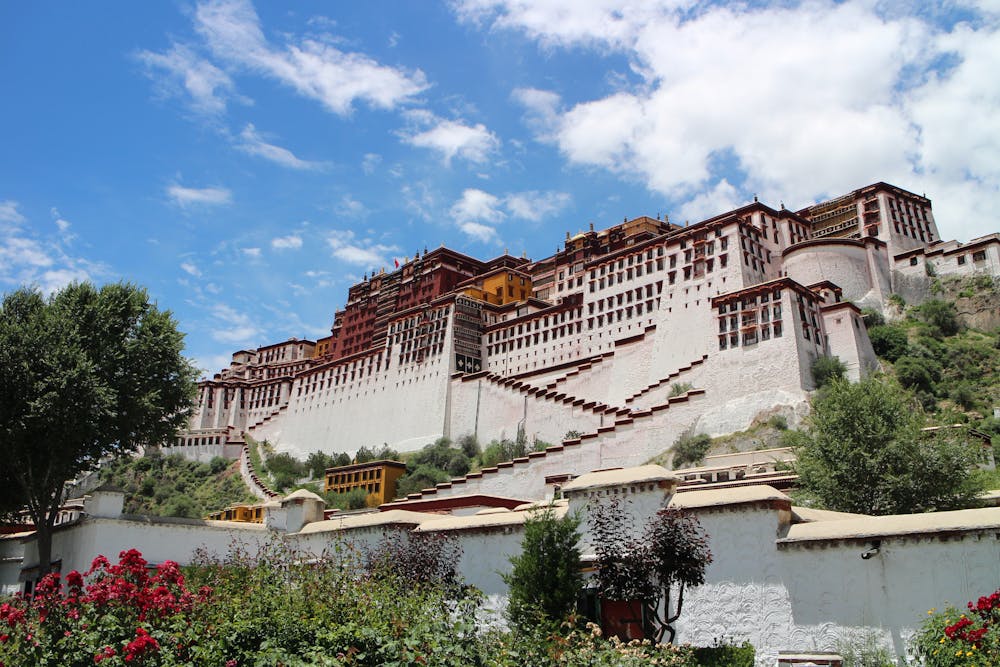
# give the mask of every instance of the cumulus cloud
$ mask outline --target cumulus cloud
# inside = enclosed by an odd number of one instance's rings
[[[873,3],[866,0],[724,4],[669,0],[636,3],[625,0],[538,0],[461,0],[454,5],[460,18],[494,30],[515,30],[550,48],[584,48],[627,57],[631,71],[607,94],[565,104],[558,92],[527,88],[513,92],[538,140],[555,145],[569,163],[603,169],[637,181],[679,203],[683,211],[709,210],[707,198],[715,194],[723,204],[759,192],[766,202],[781,199],[802,204],[882,179],[936,197],[937,221],[969,236],[990,231],[992,218],[974,214],[1000,206],[1000,79],[994,75],[1000,65],[1000,23],[980,5],[969,5],[969,20],[957,23],[940,12],[902,3]],[[958,203],[944,201],[947,194],[964,191],[972,196]],[[725,181],[740,197],[719,186]]]
[[[326,166],[324,162],[303,160],[294,155],[290,150],[267,142],[257,131],[254,125],[248,123],[240,134],[240,140],[237,144],[237,148],[251,155],[261,157],[284,167],[300,170],[314,170],[321,169]]]
[[[459,121],[439,118],[426,111],[414,111],[407,115],[413,127],[400,133],[404,142],[416,147],[429,149],[439,154],[446,165],[450,165],[452,160],[457,157],[476,164],[484,163],[500,146],[500,140],[481,123],[467,125]]]
[[[382,160],[381,155],[374,153],[366,153],[363,158],[362,163],[362,170],[367,175],[372,175]]]
[[[505,198],[504,202],[512,217],[537,222],[560,212],[568,206],[572,199],[570,193],[549,191],[545,192],[533,191],[527,191],[509,195]]]
[[[386,258],[393,252],[399,250],[396,246],[380,243],[370,238],[359,239],[353,230],[334,230],[326,237],[333,256],[347,263],[367,268],[372,268],[387,265]]]
[[[166,53],[156,53],[143,50],[135,56],[145,66],[146,74],[153,80],[161,95],[186,99],[191,109],[200,114],[218,115],[226,111],[227,99],[234,93],[234,85],[229,75],[208,61],[197,56],[190,47],[175,43]]]
[[[18,211],[19,203],[12,200],[0,201],[0,222],[19,224],[25,221],[25,217]]]
[[[230,190],[222,187],[190,188],[174,184],[167,188],[167,195],[177,204],[183,207],[191,205],[220,205],[229,204],[232,198]]]
[[[500,241],[496,226],[508,218],[520,219],[536,222],[562,211],[571,201],[571,196],[567,193],[551,191],[530,191],[511,193],[501,197],[479,189],[470,188],[463,191],[462,197],[454,203],[450,209],[450,215],[460,230],[473,239],[487,244]]]
[[[255,344],[256,340],[264,334],[264,330],[246,314],[238,311],[227,304],[218,303],[212,306],[211,313],[214,321],[211,334],[214,339],[223,343],[237,345]]]
[[[271,247],[277,250],[298,249],[302,247],[303,243],[302,238],[295,234],[286,236],[273,238],[271,242]]]
[[[409,72],[381,64],[364,54],[345,52],[331,45],[328,40],[289,37],[284,46],[273,45],[263,33],[258,16],[248,0],[212,0],[199,4],[195,11],[195,27],[213,53],[226,62],[270,77],[292,88],[305,97],[316,100],[330,111],[339,115],[349,115],[356,101],[362,101],[376,108],[391,109],[424,90],[428,86],[422,71]]]
[[[197,277],[201,276],[202,274],[199,268],[192,262],[184,262],[180,264],[180,267],[183,271],[192,276]]]
[[[59,290],[72,282],[89,281],[109,275],[109,269],[103,264],[67,254],[64,248],[66,244],[65,229],[59,228],[59,237],[42,235],[37,229],[24,229],[23,224],[29,220],[19,211],[19,203],[12,200],[0,201],[0,259],[0,285],[12,287],[23,285],[36,285],[46,294]]]

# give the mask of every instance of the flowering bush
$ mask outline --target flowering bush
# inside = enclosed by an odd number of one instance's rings
[[[552,667],[629,666],[693,667],[700,664],[691,648],[604,639],[596,625],[582,628],[576,619],[559,624],[542,623],[509,630],[484,630],[483,595],[459,582],[432,578],[418,585],[402,572],[365,568],[366,554],[349,543],[336,543],[321,557],[294,551],[277,539],[252,553],[237,544],[222,558],[204,556],[183,574],[171,561],[152,571],[136,550],[122,552],[116,565],[99,556],[88,572],[45,576],[31,597],[19,596],[0,603],[0,667],[42,666],[107,667],[206,665],[249,667],[256,665],[321,665],[331,667],[393,666],[482,667]],[[421,562],[435,564],[442,545],[415,543],[416,548],[430,549]],[[703,664],[738,664],[718,661]]]
[[[200,638],[190,622],[195,603],[205,601],[210,592],[206,589],[195,594],[186,588],[184,577],[175,562],[167,561],[151,572],[138,550],[121,551],[118,565],[112,565],[103,555],[95,559],[90,570],[83,574],[73,570],[62,579],[55,573],[47,574],[36,586],[33,596],[17,596],[0,606],[0,665],[101,665],[105,667],[169,665],[190,661],[192,648]]]
[[[914,642],[914,650],[925,662],[928,667],[950,667],[954,666],[989,667],[1000,665],[1000,589],[992,594],[980,597],[977,601],[967,603],[967,612],[963,613],[950,606],[940,613],[933,609],[928,611],[928,616]]]

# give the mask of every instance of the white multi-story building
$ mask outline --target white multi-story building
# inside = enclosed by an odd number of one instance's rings
[[[315,341],[295,340],[235,353],[230,367],[201,383],[195,416],[174,445],[194,455],[237,452],[246,434],[301,456],[311,451],[353,451],[362,446],[415,449],[444,436],[476,435],[481,442],[517,434],[555,444],[544,451],[439,486],[442,495],[461,488],[495,492],[514,482],[522,495],[542,495],[545,479],[616,465],[635,465],[670,447],[683,432],[721,434],[743,429],[764,413],[782,412],[793,420],[802,414],[813,383],[809,367],[820,355],[838,356],[856,380],[877,364],[858,307],[880,307],[901,283],[912,287],[916,273],[1000,273],[1000,236],[994,235],[965,244],[941,242],[928,199],[881,182],[796,212],[755,202],[686,227],[642,216],[602,230],[567,234],[562,250],[536,262],[504,255],[485,262],[442,248],[416,256],[394,271],[376,273],[349,289],[347,306],[336,314],[330,337]]]

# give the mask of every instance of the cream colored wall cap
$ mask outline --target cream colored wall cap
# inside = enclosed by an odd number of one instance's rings
[[[825,521],[864,518],[869,515],[841,512],[803,507],[796,506],[792,506],[793,519],[793,523],[809,523],[819,521]]]
[[[879,516],[799,524],[791,526],[786,537],[779,539],[777,543],[788,543],[825,540],[850,539],[865,539],[916,534],[926,534],[969,531],[1000,528],[1000,508],[981,508],[954,511],[901,515]]]
[[[305,489],[299,489],[283,498],[282,502],[291,500],[304,499],[324,501],[321,497],[316,494]]]
[[[685,491],[674,494],[669,503],[669,507],[686,509],[758,502],[776,501],[791,502],[790,497],[768,485],[750,485],[739,487]]]
[[[576,492],[604,487],[623,486],[641,483],[669,481],[681,481],[677,476],[661,466],[652,464],[635,467],[600,471],[583,474],[562,487],[564,493]]]
[[[316,522],[309,523],[302,527],[298,534],[309,534],[361,528],[395,524],[418,525],[423,522],[437,517],[440,515],[402,510],[391,510],[383,512],[370,512],[362,514],[347,514]]]
[[[471,530],[495,527],[523,525],[527,519],[534,513],[530,511],[514,511],[512,512],[446,517],[424,522],[415,529],[416,532],[435,532],[459,530]],[[568,510],[567,505],[555,505],[553,509],[556,518],[562,518]]]

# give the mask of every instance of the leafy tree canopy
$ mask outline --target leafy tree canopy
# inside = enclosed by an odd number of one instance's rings
[[[807,429],[794,435],[801,496],[808,501],[831,510],[879,515],[952,509],[968,506],[982,489],[977,475],[972,470],[978,454],[955,430],[946,429],[933,434],[922,432],[924,416],[916,399],[899,385],[878,376],[872,376],[854,384],[837,380],[814,398]]]
[[[139,446],[159,444],[173,437],[187,419],[194,393],[195,368],[182,355],[183,339],[170,312],[157,309],[144,289],[123,282],[98,288],[88,283],[72,284],[46,298],[35,288],[22,288],[4,296],[0,312],[0,458],[3,462],[0,485],[14,489],[17,503],[26,506],[37,528],[40,562],[49,562],[52,530],[65,482],[95,467],[101,459],[131,451]]]
[[[520,625],[537,621],[539,616],[551,621],[561,621],[573,610],[583,586],[581,566],[579,519],[569,515],[558,519],[553,508],[549,507],[532,513],[525,523],[521,554],[511,557],[512,571],[502,576],[509,587],[510,599],[509,613],[513,622]]]

